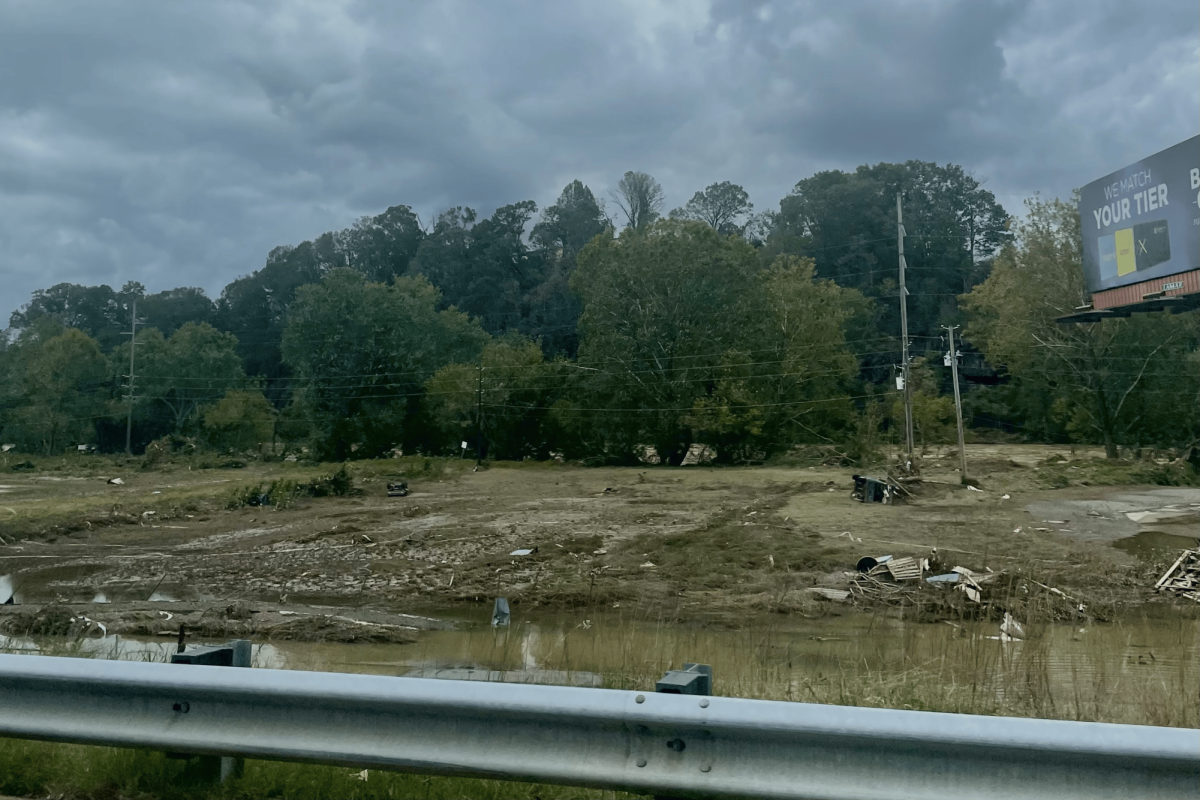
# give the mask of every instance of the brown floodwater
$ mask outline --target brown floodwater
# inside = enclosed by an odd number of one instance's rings
[[[694,661],[714,668],[714,693],[722,695],[1000,713],[1015,703],[1047,715],[1130,722],[1200,726],[1200,624],[1193,609],[1164,609],[1161,615],[1111,623],[1055,624],[1029,627],[1024,639],[1004,640],[996,623],[918,623],[860,613],[814,620],[769,616],[746,619],[742,628],[731,630],[625,616],[616,611],[601,614],[559,613],[515,618],[508,628],[493,628],[477,621],[460,620],[455,629],[422,631],[416,644],[355,644],[276,642],[254,646],[254,667],[455,679],[650,689],[664,671]],[[176,643],[102,635],[78,640],[0,638],[0,651],[167,661]]]

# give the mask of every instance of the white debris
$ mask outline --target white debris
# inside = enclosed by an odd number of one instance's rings
[[[114,485],[124,485],[125,482],[120,477],[115,477],[107,480],[107,484]]]
[[[969,484],[968,483],[967,488],[971,491],[982,492],[983,490]]]

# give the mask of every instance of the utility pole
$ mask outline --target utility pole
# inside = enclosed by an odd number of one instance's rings
[[[477,466],[482,466],[482,381],[483,357],[481,353],[478,371],[477,400]]]
[[[957,421],[957,432],[959,449],[961,481],[965,484],[967,480],[963,418],[958,376],[957,353],[955,342],[954,333],[956,326],[943,326],[949,333],[949,359],[952,370],[954,397]]]
[[[905,435],[909,470],[912,466],[914,443],[914,434],[910,372],[909,342],[906,304],[907,292],[905,282],[905,270],[904,241],[905,233],[902,221],[901,194],[897,192],[896,203],[899,261],[899,287],[902,334],[902,373],[905,415]]]
[[[128,408],[126,438],[126,455],[132,455],[131,442],[132,416],[134,399],[134,358],[136,342],[136,328],[137,324],[136,309],[136,297],[132,301],[130,341],[130,362]]]

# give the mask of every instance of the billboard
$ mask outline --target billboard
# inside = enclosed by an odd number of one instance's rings
[[[1080,194],[1080,208],[1082,227],[1083,263],[1089,291],[1096,292],[1200,268],[1200,136],[1196,136],[1082,187]]]

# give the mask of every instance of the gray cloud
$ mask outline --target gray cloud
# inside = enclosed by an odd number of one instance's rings
[[[743,183],[759,209],[774,207],[795,182],[818,170],[913,158],[962,164],[982,179],[1013,212],[1027,194],[1056,195],[1198,132],[1200,24],[1188,4],[1159,0],[1134,5],[1107,0],[909,0],[876,4],[721,0],[408,4],[384,2],[35,3],[18,1],[0,9],[0,312],[26,303],[31,291],[61,281],[119,284],[139,279],[151,290],[198,284],[215,296],[227,281],[260,267],[271,246],[310,238],[397,203],[411,204],[426,220],[449,205],[470,204],[484,213],[520,198],[550,203],[564,184],[578,176],[602,196],[626,169],[644,169],[660,179],[673,206],[714,180]]]

